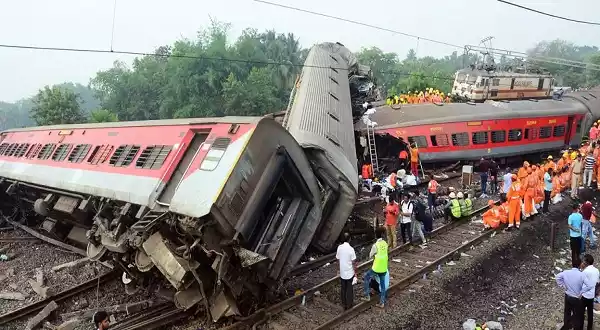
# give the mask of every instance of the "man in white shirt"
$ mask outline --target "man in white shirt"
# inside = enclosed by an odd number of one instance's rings
[[[587,329],[590,330],[593,328],[594,302],[595,294],[595,289],[597,284],[600,280],[600,274],[597,268],[593,267],[594,258],[590,254],[586,254],[583,259],[582,266],[585,277],[585,287],[590,289],[586,291],[582,292],[582,303],[581,307],[582,309],[579,314],[580,318],[579,324],[584,325],[584,319],[586,308],[587,310]]]
[[[501,201],[504,202],[506,201],[506,196],[511,186],[512,182],[512,175],[511,170],[508,166],[506,169],[506,173],[503,177],[502,186]]]
[[[342,244],[338,246],[336,256],[339,261],[339,270],[341,282],[341,300],[344,311],[353,307],[353,281],[356,275],[357,269],[357,264],[355,250],[349,245],[350,236],[348,233],[344,233],[342,237]]]
[[[413,238],[411,227],[411,219],[413,212],[413,204],[410,200],[410,196],[404,193],[402,201],[400,204],[400,210],[399,217],[401,229],[401,234],[403,243],[407,243],[407,239],[412,244]]]

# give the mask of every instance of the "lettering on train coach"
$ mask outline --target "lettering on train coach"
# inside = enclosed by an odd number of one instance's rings
[[[548,122],[549,124],[553,124],[557,123],[557,120],[555,119],[550,120]]]
[[[538,124],[537,123],[537,121],[533,120],[534,121],[527,121],[526,125],[529,126]]]
[[[404,130],[397,130],[396,132],[396,136],[399,137],[406,135],[406,131]]]
[[[516,81],[514,82],[514,86],[525,87],[529,87],[533,85],[532,81],[528,80],[524,81]]]
[[[443,131],[443,128],[441,127],[431,127],[430,130],[432,132],[439,132]]]

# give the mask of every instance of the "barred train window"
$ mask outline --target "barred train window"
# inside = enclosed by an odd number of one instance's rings
[[[110,159],[109,164],[115,166],[119,167],[123,167],[127,166],[132,163],[133,159],[134,159],[140,149],[140,146],[134,145],[120,145],[116,150]]]
[[[546,138],[550,138],[552,135],[552,127],[550,126],[545,126],[540,128],[539,137],[544,139]]]
[[[521,141],[522,137],[522,130],[520,129],[510,129],[508,135],[508,141]]]
[[[24,144],[20,144],[16,151],[14,155],[16,157],[23,157],[30,146],[30,144],[28,143],[22,143]]]
[[[478,131],[480,132],[476,132],[472,133],[472,138],[473,144],[479,145],[482,144],[487,144],[488,142],[488,132],[486,131]]]
[[[136,168],[153,169],[157,169],[161,168],[172,149],[172,145],[152,145],[146,147],[142,152],[136,162]]]
[[[3,155],[7,148],[8,148],[9,144],[7,143],[2,143],[0,146],[0,155]]]
[[[432,146],[449,146],[449,142],[448,139],[447,134],[439,134],[437,135],[430,135],[430,139],[432,144]]]
[[[38,159],[45,160],[49,159],[56,145],[55,143],[47,143],[49,144],[45,144],[41,149],[37,157]]]
[[[409,136],[408,139],[410,145],[412,146],[412,145],[416,144],[417,148],[424,148],[428,146],[427,141],[425,136]]]
[[[469,137],[468,133],[464,132],[460,133],[456,133],[452,134],[452,140],[453,146],[468,146],[469,144]]]
[[[82,162],[85,158],[91,148],[91,144],[80,144],[75,146],[69,156],[68,159],[69,162],[78,163]]]
[[[9,145],[9,147],[5,150],[4,155],[5,156],[12,156],[16,150],[18,146],[18,144],[17,143],[13,143]]]
[[[29,149],[25,155],[25,158],[31,159],[36,158],[42,147],[42,145],[38,143],[37,144],[33,144],[31,148]]]
[[[553,131],[553,136],[556,137],[560,137],[565,136],[565,125],[557,125],[559,126],[554,126]]]
[[[72,144],[60,144],[52,156],[52,160],[57,161],[64,161],[67,157],[72,146]]]
[[[491,134],[491,139],[493,143],[501,143],[506,141],[506,131],[502,130],[498,130],[496,131],[492,131]]]
[[[90,155],[87,161],[89,163],[93,165],[96,165],[100,163],[104,163],[108,158],[108,157],[112,152],[114,150],[114,146],[110,145],[99,145],[101,146],[96,146]]]

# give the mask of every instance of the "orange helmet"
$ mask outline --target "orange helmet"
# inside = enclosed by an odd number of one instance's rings
[[[528,167],[530,164],[526,161],[524,161],[523,166],[524,167]]]

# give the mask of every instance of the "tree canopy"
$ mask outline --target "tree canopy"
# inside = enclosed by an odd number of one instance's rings
[[[180,40],[156,49],[154,55],[138,57],[130,65],[117,61],[109,68],[98,72],[90,81],[89,86],[67,83],[45,87],[34,97],[14,103],[0,103],[0,129],[30,125],[88,121],[97,122],[234,115],[246,116],[257,115],[283,110],[287,104],[290,92],[309,50],[302,47],[297,37],[291,33],[284,34],[272,30],[261,32],[250,28],[245,30],[235,39],[230,38],[229,25],[217,22],[199,32],[196,38]],[[473,63],[478,59],[477,54],[460,54],[456,51],[439,59],[430,56],[420,57],[411,49],[403,59],[396,53],[384,51],[376,47],[365,47],[356,53],[360,63],[371,67],[383,93],[393,94],[432,87],[446,93],[451,89],[455,72]],[[600,65],[600,50],[596,47],[575,45],[564,40],[541,41],[528,51],[529,56],[544,56],[568,59]],[[590,68],[574,68],[543,62],[543,68],[559,79],[560,84],[576,88],[600,85],[600,71]],[[512,59],[501,57],[500,64],[509,63]]]

